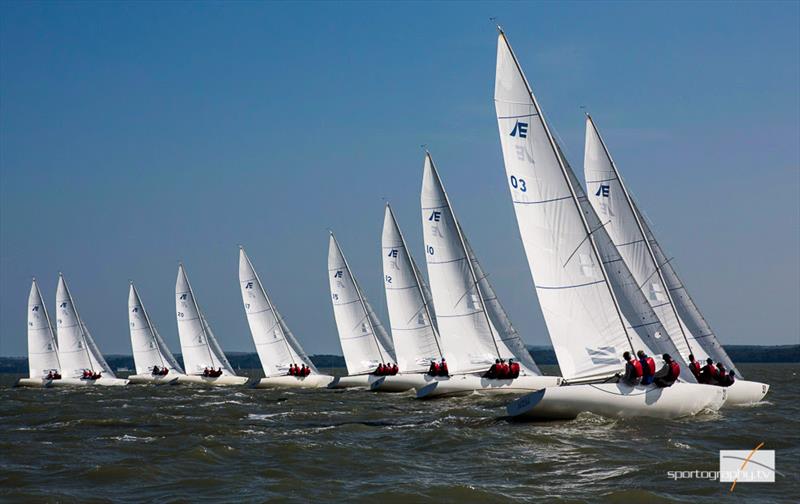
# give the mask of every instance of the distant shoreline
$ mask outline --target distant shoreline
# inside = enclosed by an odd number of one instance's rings
[[[771,346],[749,345],[729,345],[724,348],[735,363],[800,363],[800,345],[777,345]],[[228,352],[226,354],[234,369],[261,369],[260,361],[256,352]],[[0,373],[28,373],[27,357],[0,357]],[[558,365],[553,348],[548,346],[529,346],[528,350],[537,363],[543,365]],[[341,355],[321,354],[309,356],[318,368],[345,368],[345,362]],[[111,354],[105,357],[110,366],[115,370],[135,368],[132,356]],[[182,357],[179,353],[175,355],[182,363]]]

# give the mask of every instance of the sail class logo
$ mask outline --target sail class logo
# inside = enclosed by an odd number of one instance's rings
[[[527,138],[528,127],[528,123],[517,121],[513,129],[510,134],[510,136],[517,136],[520,138]]]
[[[596,193],[595,192],[595,196],[605,197],[609,197],[610,191],[610,186],[608,185],[600,185]]]
[[[764,445],[763,441],[752,450],[720,450],[719,460],[720,462],[719,481],[732,483],[729,491],[733,491],[738,483],[765,482],[775,482],[775,450],[760,450]]]

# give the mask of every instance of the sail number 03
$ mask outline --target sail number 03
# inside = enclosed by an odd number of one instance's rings
[[[521,192],[526,192],[527,189],[525,179],[519,178],[519,180],[516,176],[512,175],[510,177],[510,182],[513,188],[516,189],[518,188]]]

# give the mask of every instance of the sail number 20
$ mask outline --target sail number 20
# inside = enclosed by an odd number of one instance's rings
[[[513,188],[516,189],[518,188],[521,192],[526,192],[527,189],[525,180],[521,178],[518,179],[516,176],[512,175],[510,177],[510,182]]]

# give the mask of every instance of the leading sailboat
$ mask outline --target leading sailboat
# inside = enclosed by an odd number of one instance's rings
[[[129,384],[129,380],[117,378],[101,354],[86,326],[80,316],[63,275],[59,273],[56,301],[57,333],[58,349],[62,378],[53,382],[54,385],[89,385],[122,386]]]
[[[443,350],[443,356],[447,359],[451,376],[437,377],[430,383],[418,389],[417,398],[427,398],[444,395],[462,394],[478,391],[494,393],[517,393],[535,390],[560,383],[560,378],[542,375],[508,318],[464,235],[430,154],[426,152],[421,197],[422,220],[424,231],[427,267]],[[520,366],[520,376],[512,379],[487,378],[483,376],[498,359],[514,359]]]
[[[331,231],[329,240],[328,269],[332,304],[338,332],[349,376],[335,378],[329,388],[366,387],[379,378],[375,373],[379,365],[386,365],[396,362],[393,345],[383,326],[366,299],[352,272],[338,243]]]
[[[33,278],[28,303],[28,355],[29,377],[18,379],[16,386],[33,387],[50,387],[54,381],[61,379],[60,371],[61,367],[58,355],[58,347],[54,331],[36,279]]]
[[[133,383],[175,384],[181,376],[185,376],[181,367],[168,348],[153,324],[133,282],[131,280],[129,289],[128,312],[130,334],[136,373],[127,378]]]
[[[179,382],[200,383],[210,385],[226,386],[233,385],[244,385],[249,381],[248,377],[236,375],[224,354],[199,307],[183,265],[180,263],[175,288],[177,325],[186,375],[180,377]]]
[[[262,366],[265,376],[256,383],[255,388],[289,387],[294,388],[313,388],[324,387],[332,381],[332,376],[320,374],[300,345],[273,304],[243,247],[240,247],[239,262],[239,279],[243,303],[250,329]],[[289,369],[294,366],[310,368],[310,372],[307,376],[291,375]]]
[[[666,329],[686,362],[691,355],[703,364],[709,358],[736,372],[737,380],[727,389],[726,405],[747,404],[761,400],[770,388],[767,384],[743,380],[741,375],[717,339],[715,334],[679,278],[671,261],[667,257],[634,200],[591,116],[587,114],[584,165],[585,177],[589,199],[598,216],[607,222],[605,227],[640,288]]]
[[[570,385],[545,389],[523,397],[508,406],[510,416],[534,419],[573,418],[583,411],[612,416],[645,416],[676,417],[694,414],[705,408],[720,408],[726,393],[717,387],[699,385],[684,364],[681,368],[681,381],[668,388],[608,383],[624,369],[623,352],[641,350],[651,355],[668,353],[677,361],[681,356],[665,329],[640,290],[582,189],[555,140],[504,33],[500,29],[497,51],[495,103],[507,178],[520,232],[543,313],[562,373]]]

